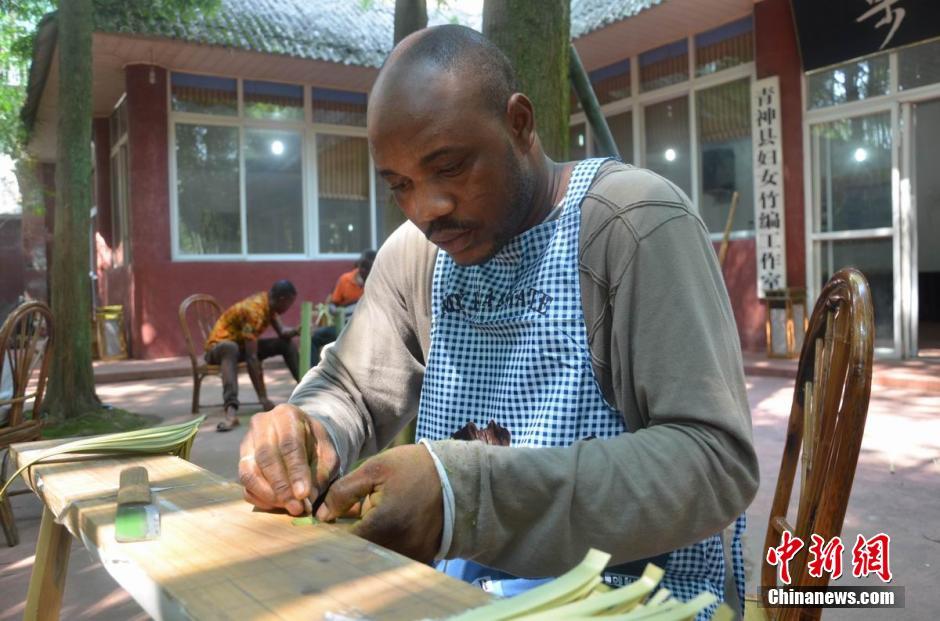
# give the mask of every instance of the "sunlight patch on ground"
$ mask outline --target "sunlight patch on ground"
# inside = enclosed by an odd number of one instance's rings
[[[24,569],[31,568],[34,563],[35,559],[35,555],[33,555],[19,560],[4,567],[4,571],[12,571]]]

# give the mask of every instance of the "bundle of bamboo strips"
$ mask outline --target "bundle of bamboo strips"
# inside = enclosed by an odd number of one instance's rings
[[[59,455],[70,454],[171,454],[188,460],[192,443],[200,425],[205,419],[204,415],[190,422],[98,436],[82,438],[52,447],[23,464],[0,488],[0,498],[4,497],[8,488],[16,478],[30,467],[38,463]]]
[[[688,602],[683,602],[672,597],[669,589],[654,590],[664,575],[663,569],[650,564],[636,582],[622,588],[612,589],[602,582],[601,575],[610,558],[609,554],[592,549],[578,566],[556,579],[517,596],[497,601],[450,618],[450,621],[571,621],[585,619],[612,621],[690,621],[718,599],[712,593],[702,593]],[[730,608],[723,603],[712,617],[712,621],[730,621],[734,616]]]

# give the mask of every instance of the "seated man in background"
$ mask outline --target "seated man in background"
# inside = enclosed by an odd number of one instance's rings
[[[299,333],[295,328],[286,329],[277,318],[290,308],[296,298],[296,289],[289,280],[279,280],[273,284],[269,292],[259,292],[248,297],[226,309],[216,322],[205,344],[207,363],[220,366],[223,386],[224,420],[217,425],[217,431],[228,431],[240,424],[236,414],[239,406],[237,367],[239,362],[245,362],[251,380],[263,409],[270,410],[275,405],[267,396],[261,364],[261,360],[281,354],[295,380],[299,380],[297,350],[291,339]],[[277,334],[277,338],[258,338],[270,325]]]
[[[364,284],[370,273],[376,254],[376,250],[368,250],[363,252],[355,264],[354,269],[342,274],[337,281],[333,291],[327,298],[327,304],[333,307],[338,307],[335,312],[343,312],[345,321],[348,321],[364,291]],[[338,337],[338,331],[336,326],[326,326],[316,330],[312,336],[312,350],[314,357],[312,363],[315,367],[320,358],[320,352],[324,346],[335,341]]]

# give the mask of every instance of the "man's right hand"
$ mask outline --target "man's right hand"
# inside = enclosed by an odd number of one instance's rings
[[[246,501],[264,510],[283,508],[296,517],[310,509],[305,500],[314,501],[334,477],[339,468],[339,459],[328,434],[320,422],[308,416],[296,406],[282,404],[267,412],[257,414],[251,418],[249,431],[241,443],[241,455],[239,463],[239,480],[245,489],[244,494]]]

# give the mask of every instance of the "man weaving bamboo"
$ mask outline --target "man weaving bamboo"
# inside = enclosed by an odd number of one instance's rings
[[[612,585],[634,580],[649,558],[666,567],[664,586],[683,599],[707,589],[722,598],[742,599],[741,537],[744,511],[757,490],[758,474],[737,335],[725,287],[706,231],[687,197],[671,183],[650,172],[611,161],[552,162],[541,149],[530,100],[519,91],[508,59],[480,34],[456,25],[419,31],[395,47],[378,76],[368,107],[368,134],[374,160],[408,220],[380,250],[358,310],[340,341],[297,387],[288,404],[254,417],[241,449],[240,475],[248,502],[301,515],[329,487],[316,517],[328,521],[350,511],[360,516],[354,533],[421,561],[441,560],[444,571],[508,595],[573,567],[591,546],[611,552],[614,563],[604,575]],[[491,420],[509,434],[510,447],[449,439],[470,422],[482,428]],[[387,450],[344,477],[356,460],[380,451],[416,415],[419,444]]]

